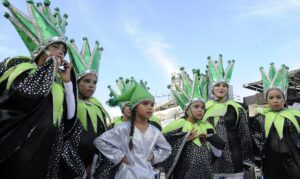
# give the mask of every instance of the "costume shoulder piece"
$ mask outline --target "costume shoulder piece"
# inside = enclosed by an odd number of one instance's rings
[[[293,126],[295,127],[299,134],[300,132],[300,126],[295,116],[300,117],[299,112],[295,110],[291,109],[285,109],[281,111],[277,112],[273,111],[269,108],[267,108],[262,112],[264,112],[263,114],[265,117],[265,127],[264,125],[265,131],[265,136],[268,137],[270,130],[273,124],[274,124],[276,130],[281,140],[283,137],[283,132],[285,119],[290,121]]]
[[[35,69],[37,68],[36,65],[31,62],[31,58],[30,57],[22,56],[15,56],[17,57],[8,58],[3,62],[1,64],[1,68],[3,71],[2,75],[0,77],[0,84],[9,79],[9,83],[6,88],[7,89],[9,89],[11,85],[12,82],[21,74],[26,71]]]
[[[1,77],[4,73],[6,71],[12,67],[13,67],[21,63],[31,63],[32,61],[30,57],[24,56],[15,56],[13,57],[9,57],[3,60],[0,64],[0,75]]]
[[[205,105],[206,109],[205,116],[204,114],[203,120],[207,120],[210,117],[217,117],[224,116],[226,114],[227,110],[227,104],[225,103],[219,103],[212,100],[209,101],[205,103],[207,104]]]
[[[239,114],[239,110],[243,110],[245,112],[243,107],[238,103],[232,100],[229,100],[224,103],[214,102],[216,101],[211,100],[207,102],[206,103],[206,110],[205,118],[213,116],[222,116],[226,114],[228,105],[229,105],[233,106],[237,114],[238,116]]]
[[[102,111],[105,115],[105,117],[109,119],[110,122],[111,120],[111,118],[109,114],[105,109],[102,104],[97,98],[93,97],[92,97],[88,100],[90,101],[94,104],[98,106]]]
[[[232,100],[228,100],[224,103],[219,103],[214,101],[214,100],[210,100],[206,102],[206,109],[208,109],[212,107],[217,104],[230,105],[231,105],[236,108],[244,108],[241,106],[242,105]]]
[[[99,118],[101,122],[106,128],[106,117],[108,118],[108,116],[106,116],[106,111],[104,111],[104,109],[101,104],[97,99],[93,98],[91,98],[91,99],[87,101],[79,100],[77,114],[77,116],[82,125],[85,130],[87,130],[87,124],[88,116],[91,122],[95,133],[99,132],[97,131],[98,121]]]
[[[176,119],[178,120],[173,121],[169,124],[163,128],[162,132],[165,133],[167,133],[178,129],[183,127],[183,126],[186,121],[184,118],[179,118],[181,119]]]
[[[212,107],[214,105],[214,101],[212,100],[208,100],[210,101],[207,101],[205,105],[206,109],[208,109]]]

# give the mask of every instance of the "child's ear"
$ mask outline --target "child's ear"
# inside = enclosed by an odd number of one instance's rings
[[[190,110],[187,110],[186,112],[188,116],[191,116]]]

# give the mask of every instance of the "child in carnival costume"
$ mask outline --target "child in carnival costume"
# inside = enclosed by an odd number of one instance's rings
[[[96,89],[96,86],[99,79],[98,76],[99,66],[101,58],[102,47],[99,47],[99,42],[96,41],[93,51],[91,51],[88,40],[85,36],[83,39],[83,46],[81,52],[79,52],[74,40],[70,40],[68,45],[70,58],[77,75],[78,97],[77,116],[78,122],[72,134],[72,137],[68,140],[64,146],[64,153],[63,157],[65,162],[65,170],[62,172],[63,178],[67,178],[82,177],[84,174],[90,176],[94,155],[98,153],[96,148],[93,143],[94,139],[107,130],[107,121],[110,117],[100,102],[93,95]]]
[[[27,1],[28,8],[30,16],[25,15],[6,0],[4,0],[3,5],[8,8],[10,13],[5,13],[5,17],[9,19],[21,37],[31,54],[31,61],[22,61],[17,58],[10,60],[11,66],[6,66],[6,70],[1,77],[1,87],[6,86],[0,97],[0,111],[1,115],[0,124],[0,171],[0,178],[57,178],[59,170],[60,163],[64,142],[64,137],[70,130],[75,122],[76,106],[76,78],[71,64],[63,59],[67,52],[67,45],[64,35],[66,23],[67,15],[61,16],[58,8],[52,13],[49,7],[51,3],[47,0],[43,3],[34,4],[31,0]]]
[[[132,86],[137,84],[138,82],[132,77],[129,79],[124,80],[121,76],[116,82],[118,88],[120,92],[119,94],[109,85],[108,87],[111,92],[110,91],[110,96],[116,98],[124,93],[131,88],[132,88]],[[121,109],[122,115],[123,116],[115,117],[113,120],[111,127],[112,128],[122,123],[130,120],[131,116],[131,112],[128,105],[129,102],[127,100],[126,102],[122,102],[118,103],[119,108]],[[152,116],[149,122],[160,130],[162,129],[161,126],[160,119],[157,117],[153,115]],[[145,87],[146,86],[146,82],[144,82]]]
[[[254,117],[249,119],[254,143],[254,151],[256,159],[262,164],[262,169],[264,178],[269,179],[276,179],[283,178],[296,179],[300,178],[300,111],[286,107],[288,83],[289,78],[288,75],[288,68],[284,64],[276,71],[275,65],[271,63],[268,75],[265,71],[263,67],[260,68],[261,72],[265,98],[269,107],[257,108],[257,115]]]
[[[153,95],[148,90],[144,83],[140,82],[127,91],[127,92],[116,98],[111,98],[108,103],[113,106],[117,105],[120,102],[124,102],[128,101],[131,112],[131,120],[123,123],[109,130],[96,139],[94,142],[99,151],[113,163],[118,169],[114,178],[119,179],[123,178],[130,179],[154,179],[156,173],[153,168],[154,165],[163,161],[171,154],[171,147],[158,129],[149,123],[149,120],[153,113],[154,99]]]
[[[208,65],[209,89],[213,96],[213,100],[206,102],[206,112],[204,119],[211,123],[214,126],[217,133],[225,142],[225,147],[222,156],[218,158],[215,164],[215,171],[218,175],[215,177],[229,177],[231,176],[243,178],[243,170],[254,166],[251,138],[246,112],[242,106],[229,98],[229,84],[232,74],[235,61],[229,61],[226,72],[223,67],[222,55],[220,55],[218,61],[213,62],[209,56],[208,59]]]
[[[164,135],[172,147],[172,153],[168,159],[162,163],[167,172],[166,177],[185,179],[194,178],[208,179],[213,177],[213,158],[222,156],[222,150],[225,145],[224,141],[219,136],[215,134],[214,126],[207,121],[202,120],[205,113],[205,101],[207,100],[208,90],[208,80],[206,75],[200,74],[200,70],[193,70],[193,79],[191,79],[183,68],[181,68],[177,79],[174,75],[172,78],[172,85],[167,86],[171,90],[178,104],[185,113],[184,117],[172,122],[163,128]]]

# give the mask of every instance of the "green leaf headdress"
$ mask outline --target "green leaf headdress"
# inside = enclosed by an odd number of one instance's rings
[[[67,47],[64,35],[65,31],[67,15],[66,14],[62,17],[57,7],[52,15],[49,7],[50,5],[50,0],[45,0],[44,4],[40,3],[34,4],[33,0],[28,0],[27,3],[29,14],[29,16],[26,15],[12,5],[10,3],[8,0],[3,0],[3,5],[9,9],[10,13],[6,12],[4,16],[9,19],[17,31],[30,52],[33,58],[34,62],[40,54],[51,44],[59,42],[65,44]]]
[[[288,85],[289,79],[288,72],[289,68],[287,66],[283,65],[277,70],[276,69],[274,63],[271,63],[270,66],[269,73],[267,74],[262,66],[260,69],[262,78],[262,81],[264,90],[265,98],[267,93],[270,89],[277,89],[281,91],[284,95],[285,99],[286,99]]]
[[[99,42],[97,41],[95,42],[95,46],[92,52],[91,52],[89,44],[87,37],[83,37],[83,46],[81,51],[80,53],[73,39],[71,39],[68,46],[70,59],[71,61],[74,66],[76,73],[79,79],[88,74],[93,74],[97,76],[98,76],[98,72],[101,59],[101,54],[103,50],[103,48],[99,46]]]
[[[167,86],[172,92],[177,102],[181,108],[184,112],[187,108],[188,110],[189,105],[196,101],[199,101],[206,102],[208,98],[208,78],[205,74],[200,74],[200,70],[193,69],[193,79],[190,78],[186,72],[183,67],[181,68],[180,69],[180,73],[178,73],[178,78],[175,77],[177,76],[172,76],[171,85]]]
[[[207,67],[209,80],[210,86],[211,88],[215,85],[219,83],[225,83],[229,85],[230,81],[232,76],[233,68],[235,62],[234,60],[230,60],[228,61],[228,65],[226,71],[224,70],[223,65],[222,55],[220,53],[218,60],[213,62],[210,56],[206,59],[208,59],[208,63]]]
[[[137,106],[137,105],[143,101],[148,100],[155,102],[154,96],[149,92],[149,88],[147,87],[147,83],[141,80],[139,83],[134,80],[134,78],[129,79],[124,82],[122,78],[118,80],[117,84],[120,90],[120,95],[119,95],[109,86],[111,93],[110,92],[111,97],[108,101],[109,106],[115,106],[124,104],[129,106],[130,109],[132,109]],[[126,86],[124,88],[123,84],[124,85]]]
[[[115,99],[116,99],[120,96],[124,94],[135,86],[138,82],[132,77],[129,79],[125,79],[124,81],[123,77],[120,77],[120,78],[116,80],[116,84],[118,88],[119,92],[118,94],[109,84],[108,89],[110,90],[110,94],[109,94],[111,98],[109,101],[109,105],[112,106],[118,105],[120,108],[122,112],[124,108],[129,102],[128,101],[122,102],[117,103],[119,104],[113,104],[114,100]]]

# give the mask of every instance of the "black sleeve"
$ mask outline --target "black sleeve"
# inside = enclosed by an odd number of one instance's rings
[[[254,161],[252,145],[252,141],[249,127],[248,123],[248,119],[245,110],[241,108],[238,109],[239,114],[238,125],[238,132],[240,140],[240,145],[243,156],[243,161],[244,165],[254,166]]]
[[[12,86],[14,90],[24,95],[35,96],[47,95],[51,90],[52,84],[55,76],[55,69],[56,61],[51,58],[49,59],[48,59],[44,65],[38,67],[36,71],[31,74],[29,74],[25,77],[14,81],[13,86]]]
[[[187,133],[186,132],[182,132],[182,128],[178,128],[180,129],[177,129],[168,133],[164,134],[164,136],[169,144],[171,145],[172,151],[172,152],[168,158],[158,165],[165,169],[164,170],[167,174],[169,171],[169,169],[174,169],[178,161],[175,160],[179,160],[175,157],[180,156],[182,143],[184,146],[186,142],[186,137]]]
[[[261,160],[263,150],[264,142],[264,122],[264,116],[259,114],[260,115],[254,116],[256,117],[249,118],[249,123],[251,134],[253,145],[253,149],[255,160],[259,161],[260,160]]]
[[[225,147],[225,141],[220,137],[218,136],[220,135],[215,134],[211,134],[207,136],[206,140],[213,146],[217,149],[219,150],[223,150]]]

